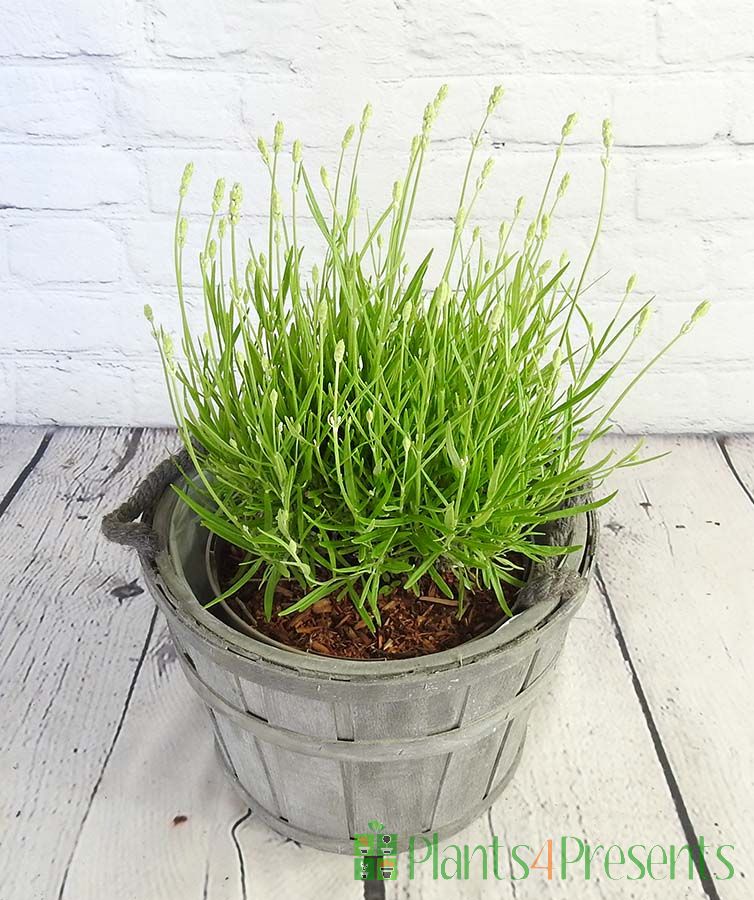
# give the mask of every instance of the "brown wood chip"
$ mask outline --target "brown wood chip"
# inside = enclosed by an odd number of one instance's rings
[[[420,595],[418,598],[419,600],[431,602],[446,606],[457,607],[458,605],[457,600],[452,600],[448,598],[434,595]]]
[[[425,576],[417,583],[418,595],[399,586],[384,589],[379,601],[382,623],[372,634],[348,597],[338,598],[337,594],[322,598],[306,610],[287,616],[279,616],[280,611],[304,595],[304,589],[294,580],[283,580],[277,586],[273,604],[273,615],[270,622],[265,621],[262,589],[256,579],[243,586],[233,601],[240,614],[255,620],[261,632],[292,647],[329,656],[357,659],[408,658],[438,652],[464,643],[503,621],[504,615],[493,593],[486,590],[468,591],[463,614],[458,616],[458,601],[441,595],[431,578]],[[245,554],[222,541],[218,541],[217,556],[220,583],[224,590],[233,584]],[[453,591],[458,581],[451,572],[443,572],[443,576]],[[220,606],[211,608],[215,614],[222,616]],[[507,589],[507,599],[512,601],[513,589]]]

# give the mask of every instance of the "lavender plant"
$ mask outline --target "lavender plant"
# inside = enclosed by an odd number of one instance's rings
[[[245,551],[241,577],[226,595],[254,577],[261,579],[269,619],[279,579],[298,579],[305,595],[282,612],[298,611],[329,595],[350,598],[371,630],[380,622],[380,596],[397,583],[415,591],[422,576],[429,576],[444,595],[457,598],[460,616],[476,588],[491,588],[508,614],[504,583],[521,584],[516,555],[535,561],[576,548],[550,546],[538,540],[547,522],[563,515],[563,506],[620,467],[637,464],[640,442],[623,456],[599,452],[598,440],[610,431],[615,409],[652,365],[708,310],[706,301],[653,358],[646,362],[617,395],[603,399],[649,321],[652,302],[632,303],[635,276],[631,276],[607,326],[597,329],[582,299],[602,223],[613,139],[609,121],[603,122],[602,191],[592,244],[582,265],[575,270],[564,255],[556,265],[544,252],[550,225],[570,180],[567,172],[554,187],[564,146],[577,117],[566,119],[544,191],[519,247],[511,237],[525,210],[522,196],[490,249],[470,223],[474,206],[492,171],[493,159],[476,163],[488,120],[500,103],[503,88],[495,87],[471,146],[455,214],[449,251],[438,283],[426,283],[431,250],[414,270],[405,265],[407,240],[433,124],[448,90],[444,86],[425,110],[421,131],[412,140],[407,172],[393,186],[391,199],[375,218],[360,214],[358,166],[372,108],[365,107],[359,126],[346,129],[334,178],[322,167],[318,186],[303,160],[301,142],[292,144],[292,182],[282,185],[283,124],[276,124],[271,150],[261,137],[257,145],[270,179],[267,245],[242,251],[237,233],[242,203],[241,184],[231,187],[227,212],[222,212],[225,182],[217,181],[207,235],[199,258],[206,324],[204,336],[192,334],[183,282],[183,254],[188,225],[181,211],[194,169],[190,163],[183,172],[175,230],[175,267],[182,326],[179,351],[146,307],[161,354],[174,415],[198,476],[196,489],[174,488],[209,530]],[[321,261],[307,270],[298,228],[302,197],[327,246]],[[569,507],[567,516],[608,503],[613,494]]]

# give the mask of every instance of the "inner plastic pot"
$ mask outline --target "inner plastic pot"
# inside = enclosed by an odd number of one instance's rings
[[[197,521],[196,514],[180,501],[175,492],[168,490],[156,507],[153,523],[169,551],[158,558],[159,568],[168,585],[181,596],[192,599],[191,609],[201,608],[200,621],[216,623],[226,640],[238,641],[240,645],[258,648],[261,644],[287,655],[292,653],[296,658],[331,660],[351,666],[394,666],[404,662],[409,665],[416,659],[465,659],[470,647],[475,652],[500,643],[511,641],[545,621],[557,606],[557,598],[544,597],[532,607],[517,613],[514,606],[514,615],[477,637],[454,648],[423,656],[400,659],[374,659],[358,660],[322,655],[292,647],[267,636],[256,629],[223,601],[219,605],[225,616],[220,618],[204,607],[221,593],[210,550],[213,535]],[[572,517],[571,543],[582,548],[556,560],[556,566],[572,570],[588,578],[591,572],[597,539],[596,516],[591,513]],[[542,566],[531,565],[529,579],[543,571]]]
[[[217,606],[232,626],[240,632],[265,643],[296,653],[306,653],[299,648],[287,645],[265,634],[256,628],[253,618],[244,604],[233,597],[218,602]],[[213,595],[217,597],[223,592],[219,580],[216,552],[216,536],[208,532],[205,548],[205,559],[208,578]]]
[[[258,629],[253,617],[243,603],[231,597],[216,604],[226,621],[238,631],[264,643],[299,654],[316,653],[315,651],[306,651],[279,641]],[[207,575],[213,599],[223,592],[219,578],[216,549],[217,541],[216,535],[208,532],[205,547],[205,559]],[[533,610],[529,610],[526,621],[529,628],[551,611],[555,604],[555,600],[545,599]],[[498,622],[486,629],[473,640],[484,637],[508,626],[522,613],[517,613],[514,604],[513,617],[508,617],[502,622]],[[565,564],[566,556],[555,559],[555,566],[559,568]],[[351,658],[332,654],[332,658],[346,659]],[[524,581],[530,574],[532,568],[529,564]]]

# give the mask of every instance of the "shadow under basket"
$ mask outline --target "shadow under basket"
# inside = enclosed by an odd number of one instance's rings
[[[511,780],[522,753],[531,705],[551,684],[571,619],[584,597],[595,553],[596,520],[593,514],[575,516],[573,542],[583,548],[563,559],[563,566],[581,575],[577,588],[514,617],[501,629],[452,649],[422,657],[396,660],[345,660],[294,651],[239,632],[201,605],[214,597],[208,577],[205,554],[207,532],[172,490],[167,489],[155,506],[151,524],[166,548],[154,560],[141,556],[147,584],[165,616],[185,674],[208,708],[220,759],[237,791],[257,816],[276,831],[299,842],[328,851],[352,854],[354,835],[368,831],[368,822],[377,819],[398,839],[398,849],[405,850],[410,837],[437,832],[441,839],[456,833],[484,812]]]

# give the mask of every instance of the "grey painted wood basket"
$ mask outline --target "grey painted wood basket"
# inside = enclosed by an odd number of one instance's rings
[[[354,834],[367,831],[369,820],[379,819],[405,849],[410,836],[437,832],[443,838],[461,829],[491,805],[511,779],[521,756],[530,709],[536,698],[551,683],[570,620],[583,599],[594,556],[596,533],[594,514],[575,517],[574,542],[584,547],[564,560],[583,576],[577,589],[518,615],[496,632],[454,649],[420,658],[384,661],[341,660],[287,651],[239,633],[201,606],[213,596],[207,578],[204,549],[207,535],[188,508],[168,488],[147,520],[166,548],[155,557],[141,553],[147,583],[166,619],[186,676],[207,707],[220,758],[237,790],[258,816],[279,833],[324,850],[351,854]]]

